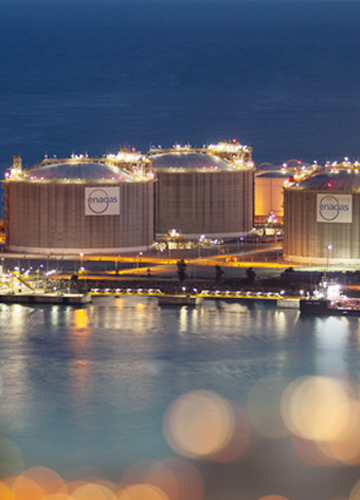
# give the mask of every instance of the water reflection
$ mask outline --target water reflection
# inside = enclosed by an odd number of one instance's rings
[[[251,310],[243,303],[205,301],[201,307],[159,308],[156,299],[118,298],[101,299],[84,308],[0,306],[1,369],[4,387],[0,399],[0,420],[4,438],[18,446],[18,452],[8,444],[13,460],[2,469],[8,471],[27,465],[52,465],[57,472],[88,463],[106,471],[112,477],[120,478],[131,465],[147,458],[158,463],[181,448],[186,456],[200,454],[202,458],[196,465],[209,493],[205,500],[224,498],[219,492],[226,485],[226,491],[240,491],[250,498],[262,498],[276,489],[293,498],[290,477],[300,481],[309,471],[305,462],[327,467],[330,463],[355,464],[353,473],[339,468],[328,474],[329,483],[323,493],[315,495],[320,500],[329,500],[329,490],[345,480],[349,493],[356,482],[358,455],[359,432],[351,415],[359,415],[357,380],[360,374],[359,339],[359,321],[354,318],[301,318],[297,311],[277,311],[273,306],[254,304]],[[311,417],[309,421],[293,412],[285,428],[281,415],[279,402],[291,382],[305,377],[324,376],[330,369],[353,374],[343,376],[341,380],[353,380],[349,385],[323,385],[332,400],[316,398],[322,406],[314,404],[311,390],[306,392],[299,381],[291,390],[291,402],[300,400]],[[323,439],[322,414],[333,414],[330,432],[341,425],[349,430]],[[170,499],[178,472],[166,462],[169,469],[167,487],[163,481],[164,492]],[[175,441],[165,439],[162,424],[167,408],[173,408],[168,426]],[[146,478],[154,488],[160,488],[160,466]],[[311,485],[322,483],[324,477],[312,471]],[[312,496],[310,486],[305,486],[303,500]],[[111,491],[110,484],[102,484],[101,494]],[[79,483],[74,483],[71,490],[83,494]],[[266,478],[255,487],[251,477]],[[346,408],[346,412],[337,413],[337,407]],[[350,400],[343,395],[355,393]],[[304,390],[308,399],[301,400]],[[195,406],[200,400],[208,403]],[[124,492],[130,485],[122,484]],[[225,465],[230,459],[234,465]]]

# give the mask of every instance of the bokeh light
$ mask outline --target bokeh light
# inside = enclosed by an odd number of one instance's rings
[[[6,438],[0,437],[0,468],[2,476],[5,477],[15,476],[25,469],[24,459],[20,450],[17,445],[10,440]]]
[[[122,490],[118,496],[118,500],[169,500],[165,493],[159,489],[154,486],[145,484],[134,485],[130,486],[124,490]]]
[[[296,453],[301,460],[305,463],[314,467],[328,466],[333,464],[335,460],[332,456],[328,443],[324,442],[320,443],[324,446],[321,447],[318,442],[310,440],[306,440],[302,439],[295,435],[292,435],[291,437],[293,448]],[[325,449],[325,445],[327,445],[327,450]]]
[[[288,500],[287,498],[279,495],[269,495],[261,498],[258,500]]]
[[[175,475],[167,465],[163,462],[156,462],[150,469],[148,473],[145,478],[145,483],[150,484],[157,487],[166,494],[169,500],[177,500],[179,495],[179,487],[177,479]]]
[[[55,472],[49,468],[43,467],[37,466],[39,467],[33,467],[26,470],[21,473],[21,476],[28,478],[32,480],[39,485],[45,494],[45,495],[49,495],[55,493],[59,493],[67,494],[68,492],[67,488],[63,479]]]
[[[349,397],[346,385],[341,379],[317,376],[318,377],[304,377],[296,380],[289,384],[283,395],[281,406],[282,415],[285,423],[289,430],[294,434],[303,439],[322,441],[326,441],[340,439],[346,434],[353,424],[350,409],[351,398]]]
[[[228,443],[221,450],[210,457],[212,461],[221,462],[230,462],[240,457],[249,447],[252,439],[253,431],[253,427],[250,419],[247,410],[239,404],[232,401],[228,401],[231,406],[234,417],[234,429]]]
[[[98,484],[88,483],[80,486],[71,493],[71,497],[75,500],[116,500],[116,495],[110,490],[104,486]]]
[[[36,482],[31,479],[21,475],[16,478],[13,484],[11,489],[14,499],[15,500],[44,500],[45,493],[42,489]]]
[[[227,446],[233,434],[235,426],[235,417],[231,406],[226,400],[215,393],[208,391],[195,391],[185,394],[179,397],[172,402],[164,414],[163,427],[165,437],[169,445],[178,453],[186,457],[192,458],[199,457],[210,457]]]
[[[48,496],[44,497],[44,500],[73,500],[73,497],[69,496],[68,494],[60,493],[53,493],[55,494],[46,495]]]
[[[13,500],[14,498],[12,494],[11,489],[5,482],[0,481],[0,496],[1,500]]]
[[[360,465],[360,402],[356,401],[351,401],[346,409],[351,415],[350,424],[346,432],[336,440],[331,441],[330,446],[333,454],[336,459],[348,465]]]
[[[247,407],[251,421],[256,430],[267,437],[275,439],[284,437],[289,434],[289,430],[284,424],[280,411],[282,395],[289,383],[287,379],[275,376],[269,376],[260,379],[253,387],[249,394]]]
[[[360,500],[360,481],[359,479],[351,491],[350,495],[349,500]]]
[[[177,500],[202,500],[204,493],[204,485],[202,476],[194,464],[182,457],[170,457],[163,460],[162,463],[171,470],[177,480],[178,492]]]

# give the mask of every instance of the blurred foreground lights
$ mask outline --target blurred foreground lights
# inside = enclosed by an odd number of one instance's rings
[[[139,484],[137,485],[133,485],[118,493],[117,500],[169,500],[165,493],[157,487],[151,485],[145,484]]]
[[[179,454],[190,458],[206,457],[218,461],[229,461],[238,457],[247,447],[251,438],[251,425],[245,410],[230,402],[213,392],[207,391],[193,391],[180,396],[171,403],[165,413],[163,423],[164,435],[169,445]]]
[[[11,489],[14,500],[43,500],[46,496],[44,491],[36,482],[29,478],[19,475],[15,480],[12,485]]]
[[[359,479],[353,488],[350,494],[349,500],[360,500],[360,481]]]
[[[321,376],[315,377],[304,377],[296,380],[289,385],[283,395],[281,406],[282,414],[285,424],[292,433],[303,439],[319,441],[342,440],[357,423],[352,412],[352,400],[349,394],[350,387],[341,379]]]
[[[169,500],[202,500],[204,488],[202,477],[196,467],[186,459],[178,457],[171,457],[158,462],[150,460],[142,460],[130,466],[123,476],[120,483],[122,495],[130,486],[139,485],[146,485],[156,487],[158,494],[160,489]]]
[[[301,460],[305,463],[311,466],[316,467],[322,467],[329,466],[335,463],[335,458],[334,458],[328,443],[327,441],[316,442],[316,441],[302,439],[294,435],[292,435],[291,439],[293,448],[296,453]]]
[[[261,498],[258,500],[288,500],[287,498],[279,495],[269,495]]]
[[[178,498],[178,482],[176,477],[169,467],[163,462],[158,462],[150,460],[142,460],[130,466],[121,479],[121,486],[124,490],[130,486],[144,484],[155,487],[163,492],[169,500],[174,500]]]
[[[71,497],[69,497],[69,500],[117,500],[116,495],[109,489],[107,487],[100,484],[94,484],[90,483],[86,484],[80,486],[71,493]]]
[[[282,412],[285,423],[293,435],[292,439],[294,450],[305,462],[315,466],[326,465],[339,461],[349,465],[360,465],[360,403],[356,398],[354,384],[348,383],[342,379],[320,376],[322,377],[306,377],[293,381],[285,391],[281,402]]]
[[[275,376],[269,376],[259,379],[251,390],[249,394],[247,407],[251,421],[256,430],[266,437],[274,439],[282,438],[290,434],[290,432],[283,422],[280,409],[281,405],[281,399],[284,391],[290,382],[287,379]]]
[[[67,495],[68,491],[64,481],[57,473],[50,469],[45,467],[37,466],[38,467],[33,467],[23,471],[19,477],[21,477],[32,480],[37,484],[46,495],[61,494]],[[50,500],[58,500],[52,498]]]

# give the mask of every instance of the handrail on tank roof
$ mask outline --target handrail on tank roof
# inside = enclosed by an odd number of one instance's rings
[[[36,168],[40,168],[40,167],[53,164],[74,163],[98,163],[107,164],[107,157],[100,158],[80,157],[72,157],[70,158],[45,158],[39,163],[35,164],[27,170],[30,171]]]

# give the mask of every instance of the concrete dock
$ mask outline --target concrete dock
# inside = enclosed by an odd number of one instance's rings
[[[92,297],[86,294],[52,293],[37,293],[8,293],[0,294],[0,303],[32,304],[43,304],[66,305],[81,305],[86,304],[92,302]]]

